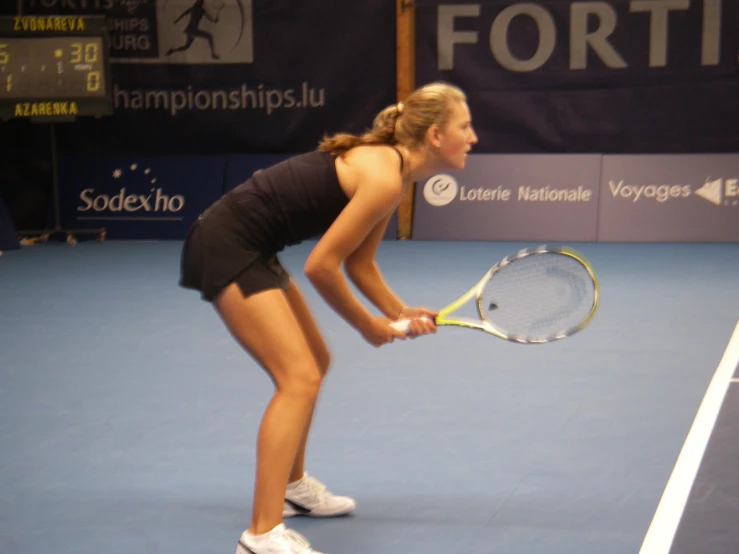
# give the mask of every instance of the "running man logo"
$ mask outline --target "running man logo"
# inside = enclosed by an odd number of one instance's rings
[[[446,205],[452,202],[457,195],[458,185],[456,181],[452,176],[444,174],[440,174],[432,177],[428,180],[424,186],[423,191],[424,198],[430,205],[438,207]]]
[[[709,177],[701,187],[695,191],[696,195],[718,206],[724,205],[739,206],[739,179],[735,178],[727,179],[721,178],[713,180]]]
[[[111,33],[111,58],[120,63],[214,64],[246,64],[254,62],[253,29],[253,0],[120,0],[122,5],[109,18],[109,26]],[[52,4],[62,0],[47,0]]]
[[[165,63],[201,64],[231,63],[250,63],[254,62],[253,49],[252,0],[157,0],[157,12],[158,44]]]

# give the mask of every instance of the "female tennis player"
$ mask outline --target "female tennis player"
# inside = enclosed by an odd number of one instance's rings
[[[468,151],[477,142],[465,96],[460,89],[445,83],[433,83],[415,90],[404,102],[387,107],[376,116],[371,129],[359,136],[343,133],[323,138],[315,151],[295,156],[256,174],[226,194],[199,217],[190,230],[183,246],[180,285],[200,291],[202,299],[212,303],[233,337],[268,373],[276,388],[261,421],[257,439],[256,470],[251,523],[239,539],[236,554],[318,554],[301,535],[285,527],[283,517],[298,515],[323,517],[347,514],[356,508],[354,499],[335,495],[304,470],[306,442],[321,383],[329,367],[330,355],[317,325],[295,283],[281,265],[276,254],[285,248],[310,238],[318,238],[303,267],[306,277],[325,301],[373,347],[437,331],[433,319],[438,313],[424,308],[407,307],[386,284],[373,257],[406,186],[440,171],[463,168]],[[373,315],[351,292],[345,274],[381,314]],[[399,318],[412,319],[408,333],[393,329],[389,324]]]

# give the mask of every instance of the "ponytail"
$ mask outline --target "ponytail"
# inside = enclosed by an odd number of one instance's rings
[[[359,135],[355,135],[348,133],[338,133],[331,136],[324,136],[318,146],[318,150],[336,155],[342,154],[354,147],[362,145],[368,145],[385,144],[392,145],[397,143],[395,136],[395,131],[399,116],[402,112],[402,103],[389,106],[382,110],[375,118],[371,129]]]

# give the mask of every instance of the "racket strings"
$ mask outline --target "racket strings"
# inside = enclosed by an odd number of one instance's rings
[[[553,253],[529,256],[516,260],[498,270],[485,285],[478,299],[479,315],[507,337],[529,341],[543,341],[572,333],[588,318],[595,302],[595,288],[590,274],[580,262],[569,256]]]

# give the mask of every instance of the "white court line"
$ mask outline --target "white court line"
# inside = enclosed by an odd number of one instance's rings
[[[638,554],[668,554],[670,550],[690,492],[729,385],[733,381],[738,381],[732,378],[739,362],[739,322],[738,322],[721,360],[705,394],[667,484]]]

